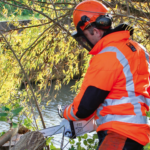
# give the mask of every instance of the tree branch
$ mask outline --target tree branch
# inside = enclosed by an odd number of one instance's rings
[[[147,13],[141,10],[135,9],[137,8],[131,7],[129,5],[130,15],[134,15],[132,16],[137,17],[147,18],[143,15],[145,14],[146,16],[150,16],[150,13],[147,12]],[[106,1],[107,0],[102,0],[102,1],[107,7],[111,7],[112,9],[116,7],[117,4],[119,8],[120,7],[122,10],[127,11],[128,8],[127,7],[125,4],[121,4],[118,0],[116,3],[112,2],[111,3]]]
[[[70,5],[77,5],[74,3],[62,2],[57,2],[55,3],[53,4],[57,5],[63,5],[61,4]],[[49,3],[45,2],[35,1],[35,2],[44,4],[49,5],[54,5],[52,4],[54,3]]]
[[[6,132],[3,136],[0,137],[0,146],[4,145],[6,142],[10,140],[12,136],[13,136],[18,132],[18,128],[11,128],[10,130]]]
[[[52,0],[52,4],[54,8],[55,13],[56,15],[57,21],[58,23],[58,18],[57,14],[54,3],[53,4],[53,0]]]

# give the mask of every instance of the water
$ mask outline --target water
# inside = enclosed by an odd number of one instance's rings
[[[61,122],[61,118],[59,116],[57,112],[57,108],[58,104],[63,106],[68,105],[73,102],[74,96],[75,98],[75,93],[74,93],[70,91],[70,87],[75,84],[75,81],[72,81],[68,84],[70,85],[64,85],[59,91],[57,96],[56,99],[54,99],[50,102],[48,106],[46,106],[47,101],[42,101],[41,105],[44,105],[45,106],[45,110],[42,111],[42,112],[46,126],[47,127],[54,125],[56,125],[60,123]]]

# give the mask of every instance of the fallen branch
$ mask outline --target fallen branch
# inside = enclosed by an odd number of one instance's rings
[[[11,137],[15,135],[18,131],[18,128],[11,128],[10,130],[6,132],[3,136],[0,137],[0,146],[1,146],[11,139]]]

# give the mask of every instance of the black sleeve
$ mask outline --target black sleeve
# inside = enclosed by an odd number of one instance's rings
[[[86,118],[90,116],[90,115],[94,113],[94,111],[98,108],[100,104],[104,102],[105,99],[109,93],[109,91],[102,90],[93,86],[89,86],[86,90],[83,96],[79,105],[78,110],[76,114],[77,117],[83,119],[81,118]]]

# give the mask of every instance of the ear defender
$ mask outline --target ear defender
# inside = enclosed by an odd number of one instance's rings
[[[100,29],[107,29],[111,28],[112,21],[112,17],[110,15],[106,14],[107,15],[102,15],[97,18],[95,22],[96,27]]]

